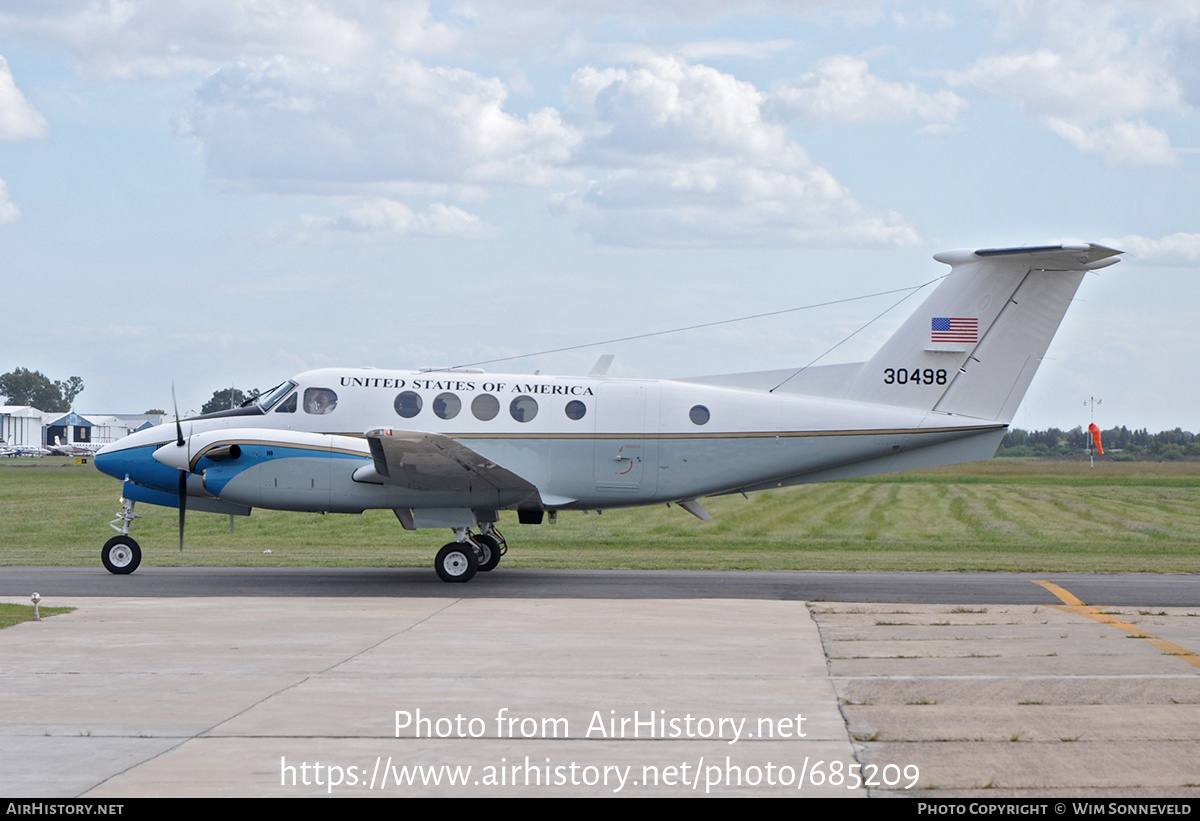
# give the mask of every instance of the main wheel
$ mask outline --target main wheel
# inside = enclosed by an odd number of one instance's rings
[[[480,534],[473,537],[475,541],[479,546],[483,555],[479,561],[478,570],[481,572],[487,572],[492,570],[499,564],[502,553],[499,542],[491,536]]]
[[[439,551],[435,560],[435,569],[440,579],[445,582],[467,582],[474,576],[479,568],[478,560],[473,546],[467,543],[449,543]]]
[[[136,541],[127,535],[119,535],[112,538],[105,543],[101,555],[103,565],[110,573],[123,575],[133,573],[140,566],[141,557],[140,547]]]

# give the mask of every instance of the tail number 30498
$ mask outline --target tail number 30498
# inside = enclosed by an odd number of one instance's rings
[[[910,384],[945,385],[947,380],[947,373],[946,369],[918,368],[911,369],[901,368],[886,368],[884,372],[884,384],[891,385],[895,384],[902,385]]]

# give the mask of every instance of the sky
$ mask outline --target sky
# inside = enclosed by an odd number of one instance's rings
[[[586,373],[601,354],[614,354],[613,376],[674,377],[865,360],[928,293],[871,295],[924,284],[949,270],[931,258],[937,250],[1096,241],[1128,252],[1122,263],[1087,276],[1013,424],[1028,428],[1087,426],[1091,397],[1099,425],[1200,430],[1200,383],[1190,366],[1200,348],[1200,5],[1192,0],[1000,0],[972,3],[736,0],[428,2],[335,0],[4,0],[0,23],[0,373],[20,366],[86,383],[75,409],[98,414],[170,409],[173,384],[181,411],[197,410],[219,388],[266,389],[305,369],[330,366],[441,367],[540,354],[485,366],[506,373]],[[540,352],[802,307],[773,317],[554,353]]]

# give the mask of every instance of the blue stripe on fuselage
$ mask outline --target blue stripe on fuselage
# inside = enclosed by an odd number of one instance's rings
[[[97,454],[94,461],[97,468],[108,475],[133,483],[149,490],[168,494],[172,500],[157,501],[147,498],[137,500],[177,508],[178,470],[154,460],[153,453],[163,444],[159,444],[123,449]],[[241,455],[235,460],[228,459],[217,461],[204,457],[196,465],[196,475],[208,471],[205,484],[210,495],[218,496],[228,482],[245,470],[277,459],[322,457],[355,460],[369,465],[370,457],[324,450],[294,447],[283,445],[255,445],[240,445]]]

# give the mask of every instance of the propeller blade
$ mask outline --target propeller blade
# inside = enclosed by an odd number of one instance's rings
[[[172,382],[172,396],[177,435],[177,440],[176,444],[181,447],[185,445],[178,411],[178,407],[174,385]]]
[[[187,471],[182,470],[178,471],[179,520],[179,551],[183,552],[187,497]],[[173,382],[172,384],[172,398],[175,417],[177,439],[176,444],[180,447],[186,447],[178,411],[178,405]]]
[[[179,547],[181,553],[183,549],[185,524],[187,497],[187,472],[180,470],[179,475],[178,496],[179,494]]]

